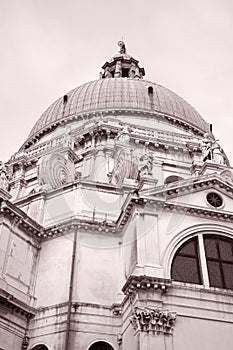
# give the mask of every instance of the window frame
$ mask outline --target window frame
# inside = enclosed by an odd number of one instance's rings
[[[183,248],[187,242],[188,245],[188,242],[196,237],[198,238],[198,256],[200,269],[201,279],[202,283],[179,281],[174,279],[175,282],[179,283],[185,283],[193,285],[198,285],[203,286],[209,288],[214,288],[225,289],[233,291],[233,288],[227,288],[226,285],[223,267],[224,262],[226,264],[233,265],[233,259],[232,262],[227,260],[222,259],[220,254],[218,251],[218,258],[207,258],[204,239],[210,237],[215,242],[219,242],[220,240],[225,241],[231,241],[233,246],[233,239],[232,235],[228,235],[223,232],[211,232],[211,230],[205,231],[202,230],[193,235],[188,237],[179,244],[179,246],[176,250],[172,258],[170,268],[170,275],[172,279],[172,267],[175,259],[178,254],[179,257],[179,251],[183,245]],[[220,267],[219,269],[221,276],[221,280],[223,284],[223,287],[218,287],[211,285],[210,280],[210,273],[208,267],[208,261],[213,261],[218,263]]]

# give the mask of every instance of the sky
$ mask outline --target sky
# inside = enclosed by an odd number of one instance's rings
[[[146,72],[145,78],[169,88],[184,98],[203,116],[206,121],[213,124],[213,132],[233,165],[232,149],[233,145],[233,96],[232,92],[233,78],[233,0],[133,0],[120,0],[116,1],[106,0],[1,0],[0,5],[0,65],[1,69],[0,102],[1,119],[0,160],[7,161],[23,144],[33,126],[45,109],[66,92],[86,82],[97,79],[103,64],[119,50],[117,42],[123,38],[126,44],[127,52],[140,61],[140,66],[144,67]]]

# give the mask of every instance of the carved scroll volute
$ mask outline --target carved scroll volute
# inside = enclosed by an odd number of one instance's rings
[[[75,168],[73,163],[68,159],[67,159],[62,155],[58,153],[53,153],[55,154],[50,154],[45,156],[41,158],[38,164],[38,181],[40,186],[44,189],[54,189],[74,181],[75,179]]]

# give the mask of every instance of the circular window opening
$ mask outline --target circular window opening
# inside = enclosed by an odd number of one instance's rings
[[[223,199],[222,198],[219,194],[214,192],[211,192],[207,194],[207,197],[206,197],[209,204],[214,207],[217,208],[221,207],[223,203]]]

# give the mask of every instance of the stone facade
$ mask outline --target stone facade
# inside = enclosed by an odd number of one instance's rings
[[[208,129],[208,125],[189,104],[167,89],[143,79],[145,72],[134,58],[127,54],[124,43],[119,42],[120,52],[104,65],[100,79],[73,90],[55,103],[42,115],[23,145],[0,170],[0,348],[6,350],[26,349],[31,350],[106,350],[197,349],[228,350],[231,346],[231,335],[233,328],[233,287],[221,288],[210,273],[210,260],[228,270],[224,271],[224,283],[229,287],[233,257],[228,248],[233,237],[233,175],[227,157]],[[228,241],[225,250],[227,260],[208,257],[206,240],[209,236]],[[201,271],[200,283],[180,277],[189,264],[198,259]],[[198,241],[198,253],[196,259],[192,250],[182,254],[182,249],[191,238]],[[187,257],[187,262],[178,264],[177,280],[171,273],[179,252],[181,261]],[[190,266],[190,275],[194,272]]]

